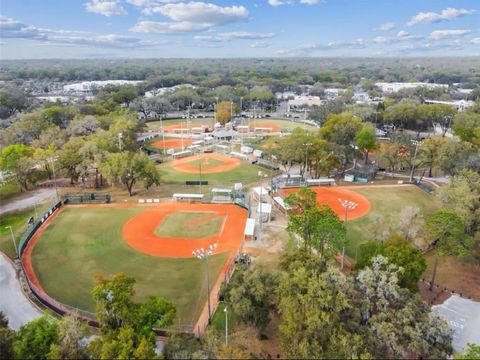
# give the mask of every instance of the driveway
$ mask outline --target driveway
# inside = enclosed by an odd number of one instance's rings
[[[18,197],[14,199],[3,205],[0,205],[0,215],[7,212],[19,210],[31,207],[35,204],[37,204],[53,200],[56,196],[55,189],[51,188],[44,189],[40,189],[27,192],[22,194]]]
[[[11,262],[7,260],[6,256],[0,253],[0,310],[5,313],[9,321],[9,326],[13,329],[17,330],[24,324],[42,315],[42,312],[30,302],[23,292],[17,279],[15,270]]]

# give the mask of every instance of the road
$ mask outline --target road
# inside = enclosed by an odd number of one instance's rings
[[[15,270],[11,262],[7,260],[6,256],[0,253],[0,310],[5,313],[9,321],[9,326],[13,329],[17,330],[24,324],[42,315],[41,311],[36,308],[28,299],[23,292],[17,279]]]
[[[0,205],[0,215],[7,212],[19,210],[31,207],[35,204],[43,203],[49,201],[53,200],[55,197],[55,189],[51,188],[44,189],[40,189],[32,191],[27,192],[22,194],[18,197],[7,203],[3,205]]]

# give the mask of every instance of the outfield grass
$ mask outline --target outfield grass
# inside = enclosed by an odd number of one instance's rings
[[[156,229],[156,235],[166,237],[195,238],[203,238],[218,235],[224,222],[225,218],[220,216],[214,216],[217,214],[210,212],[175,212],[165,217],[161,224]]]
[[[348,244],[345,250],[347,255],[355,259],[358,253],[359,245],[373,238],[373,218],[380,217],[386,225],[387,229],[389,223],[395,223],[395,217],[404,209],[408,207],[414,207],[419,208],[424,216],[440,208],[440,203],[434,196],[427,193],[415,186],[403,186],[405,187],[382,188],[361,188],[354,190],[366,197],[371,202],[371,210],[369,214],[363,217],[347,222],[347,234]]]
[[[35,247],[32,256],[33,266],[42,285],[49,295],[64,303],[89,311],[94,311],[94,305],[91,296],[95,275],[111,276],[116,273],[122,272],[137,279],[135,301],[141,301],[152,295],[165,297],[174,303],[177,309],[176,325],[192,325],[197,319],[206,300],[205,263],[195,258],[182,259],[162,258],[139,253],[128,246],[122,239],[122,226],[127,220],[143,211],[145,207],[92,208],[66,207],[47,228]],[[229,255],[225,253],[213,256],[209,262],[211,279],[216,278]]]
[[[271,176],[272,172],[264,168],[244,162],[242,162],[239,166],[227,172],[213,173],[208,174],[202,173],[201,177],[203,181],[207,181],[213,185],[227,185],[242,182],[246,183],[258,180],[258,172],[261,171],[266,174]],[[195,173],[187,173],[178,171],[172,168],[168,162],[158,166],[162,176],[162,182],[171,183],[183,183],[188,180],[200,180],[200,175]]]

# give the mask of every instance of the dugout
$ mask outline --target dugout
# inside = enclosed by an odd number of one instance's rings
[[[77,193],[68,193],[64,195],[63,200],[65,204],[85,204],[106,203],[110,203],[111,197],[109,193],[99,192],[79,192]]]

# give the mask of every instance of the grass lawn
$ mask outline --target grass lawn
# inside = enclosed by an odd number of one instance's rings
[[[271,175],[272,172],[264,168],[244,162],[242,162],[241,165],[227,172],[215,173],[206,174],[202,173],[202,180],[207,181],[211,184],[216,185],[227,185],[239,182],[247,183],[258,180],[258,172],[261,171],[265,174]],[[171,183],[181,183],[190,180],[199,180],[200,178],[199,174],[180,172],[172,168],[168,162],[163,164],[159,165],[162,177],[161,176],[162,182]]]
[[[218,331],[225,332],[225,322],[226,314],[224,310],[227,305],[228,307],[228,330],[231,334],[235,328],[236,323],[237,323],[235,315],[232,308],[225,302],[220,302],[215,313],[212,318],[211,326]]]
[[[18,245],[28,226],[27,223],[30,217],[35,217],[35,209],[33,208],[22,209],[21,211],[9,212],[0,216],[0,250],[12,259],[15,255],[15,251],[11,237],[10,229],[7,226],[11,226],[12,228],[17,245]],[[36,209],[39,216],[52,204],[48,203],[46,204],[38,204]]]
[[[3,183],[5,184],[0,185],[0,204],[4,203],[15,196],[16,195],[20,193],[20,188],[15,183],[9,182]]]
[[[110,276],[121,271],[137,280],[135,300],[141,301],[152,295],[164,297],[173,302],[177,309],[176,324],[181,325],[191,325],[195,323],[206,300],[205,263],[194,258],[182,259],[163,258],[146,255],[135,251],[124,242],[122,236],[122,227],[125,222],[145,209],[140,207],[94,208],[66,207],[45,231],[35,246],[32,257],[33,266],[42,285],[48,294],[61,302],[89,311],[94,311],[94,305],[91,296],[95,275]],[[212,256],[210,263],[210,274],[212,279],[217,277],[229,255],[225,253]]]
[[[395,216],[401,212],[403,208],[412,207],[416,207],[420,209],[424,216],[440,208],[440,204],[434,196],[427,193],[415,186],[403,186],[405,187],[385,188],[374,188],[376,187],[353,189],[367,198],[371,204],[371,210],[369,214],[363,217],[347,222],[347,234],[348,244],[345,250],[347,255],[354,259],[356,258],[358,247],[363,243],[371,239],[373,231],[372,226],[372,220],[379,215],[388,224],[389,217],[395,223]]]
[[[156,232],[157,236],[168,237],[195,238],[203,238],[217,235],[220,231],[225,218],[209,212],[176,212],[165,217],[161,224],[157,227]]]
[[[202,118],[200,119],[174,119],[170,120],[158,121],[147,122],[146,125],[149,130],[155,131],[159,131],[164,127],[172,125],[183,124],[183,127],[187,127],[187,120],[188,122],[188,127],[199,127],[203,125],[210,126],[208,127],[213,127],[213,118]]]

